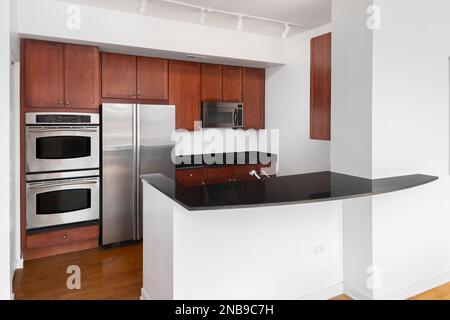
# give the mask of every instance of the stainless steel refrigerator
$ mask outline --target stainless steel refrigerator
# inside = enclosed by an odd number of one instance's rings
[[[138,240],[142,238],[142,190],[140,174],[161,173],[169,177],[173,178],[175,174],[175,167],[171,159],[171,154],[174,144],[170,139],[175,129],[175,107],[166,105],[112,104],[103,104],[102,111],[102,246],[132,240]]]

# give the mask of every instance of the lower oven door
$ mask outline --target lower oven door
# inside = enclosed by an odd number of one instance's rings
[[[99,168],[99,126],[69,126],[63,127],[51,126],[47,127],[33,126],[26,126],[26,173],[41,172],[45,172],[69,170],[75,170]]]
[[[26,184],[26,229],[28,230],[68,224],[95,220],[99,219],[99,177],[87,178],[40,182],[30,182]]]

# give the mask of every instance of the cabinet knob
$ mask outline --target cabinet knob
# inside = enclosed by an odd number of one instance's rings
[[[66,105],[69,105],[71,103],[68,101],[66,101]]]
[[[68,234],[64,233],[61,238],[62,240],[66,240],[67,239],[67,235]]]
[[[61,101],[57,102],[61,105],[63,104],[63,101]]]
[[[192,173],[188,175],[191,177],[194,175]]]

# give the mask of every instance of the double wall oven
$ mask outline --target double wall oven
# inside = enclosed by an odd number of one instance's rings
[[[33,230],[69,224],[98,220],[99,216],[100,182],[99,176],[100,156],[100,131],[98,114],[64,113],[27,113],[25,117],[26,124],[25,131],[26,143],[25,158],[26,180],[26,230]]]

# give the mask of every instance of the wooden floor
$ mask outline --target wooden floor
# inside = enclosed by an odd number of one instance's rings
[[[51,257],[25,262],[24,269],[15,271],[14,286],[15,299],[19,300],[26,299],[81,299],[94,300],[113,299],[132,300],[139,299],[142,285],[142,243],[108,249],[97,249]],[[411,298],[413,300],[450,300],[450,282],[444,285]],[[71,265],[76,265],[80,267],[81,273],[81,290],[69,290],[66,285],[67,278],[71,275],[66,273],[67,267]],[[340,295],[331,300],[352,300],[347,295]]]
[[[142,285],[142,244],[137,244],[107,249],[97,249],[28,261],[26,261],[22,270],[17,270],[14,279],[14,287],[15,299],[83,299],[87,300],[106,299],[132,300],[139,299]],[[66,273],[67,267],[71,265],[79,265],[81,272],[81,290],[69,290],[66,284],[67,278],[71,275]]]

